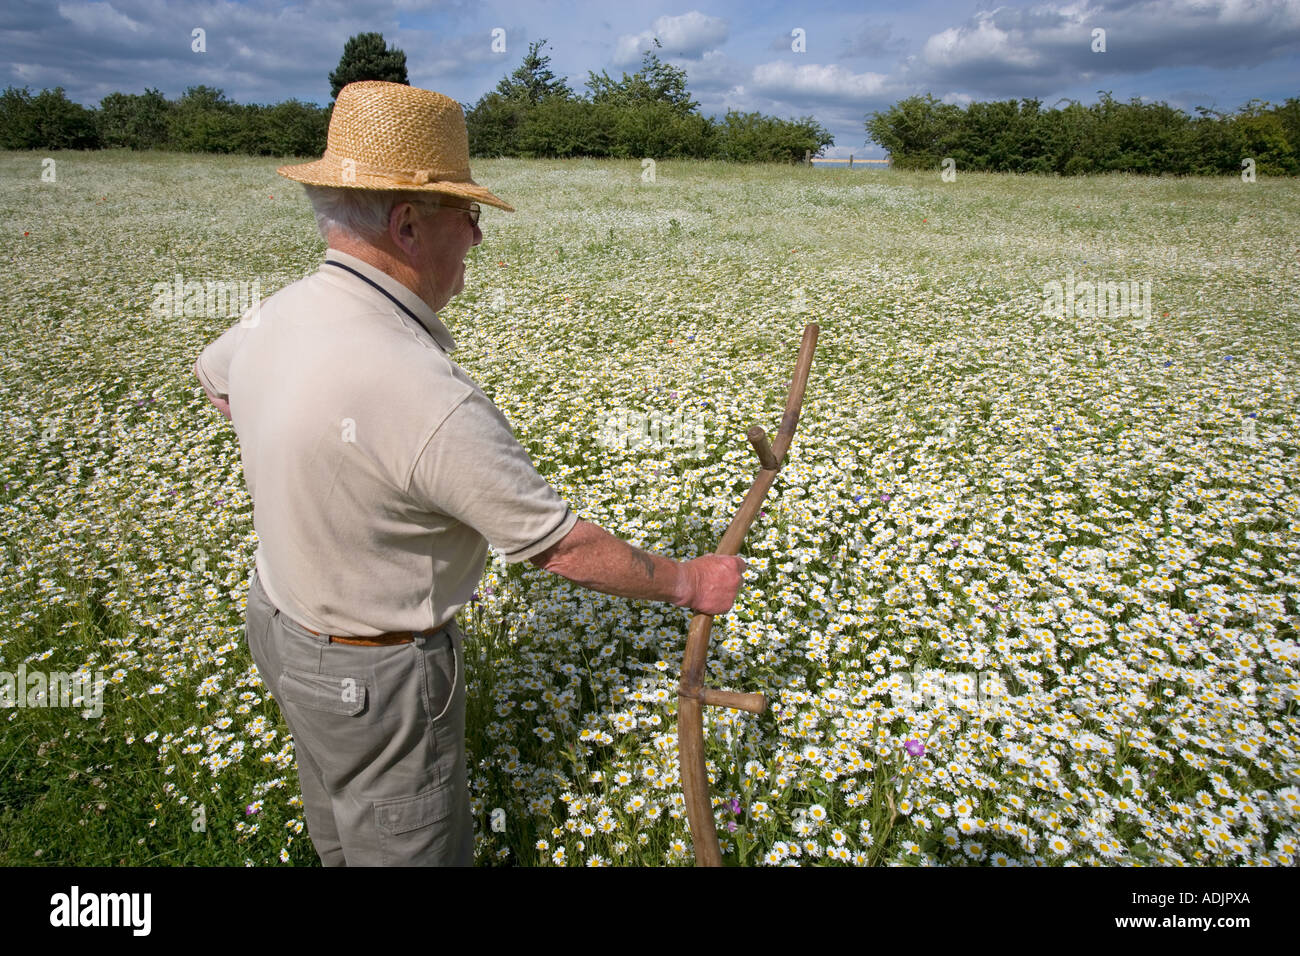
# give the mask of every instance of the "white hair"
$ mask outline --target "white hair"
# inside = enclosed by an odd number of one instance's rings
[[[428,193],[348,188],[302,184],[313,210],[321,237],[328,242],[330,232],[337,231],[363,242],[373,241],[387,232],[392,206],[402,202],[414,202],[427,205],[437,205],[437,197]]]

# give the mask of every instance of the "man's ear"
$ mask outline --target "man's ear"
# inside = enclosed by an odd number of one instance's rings
[[[388,236],[393,243],[406,257],[411,258],[418,241],[416,236],[415,225],[420,214],[419,207],[408,201],[402,201],[394,205],[390,210]]]

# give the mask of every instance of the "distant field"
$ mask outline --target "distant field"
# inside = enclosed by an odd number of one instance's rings
[[[454,357],[500,406],[540,470],[584,517],[639,545],[683,558],[712,550],[757,467],[743,433],[755,422],[774,432],[804,322],[822,326],[799,435],[744,549],[752,572],[734,611],[715,620],[710,685],[766,693],[775,705],[760,717],[713,709],[705,725],[724,860],[748,864],[1295,864],[1299,848],[1300,530],[1300,181],[980,175],[659,162],[649,183],[639,161],[476,161],[473,176],[521,211],[482,210],[484,241],[469,256],[465,291],[440,315],[460,344]],[[42,182],[42,154],[0,153],[0,417],[0,701],[20,704],[0,712],[0,864],[316,864],[304,826],[291,740],[245,649],[242,612],[256,541],[233,427],[209,405],[191,371],[195,356],[240,314],[187,315],[157,309],[157,282],[258,282],[263,297],[316,269],[324,249],[301,191],[264,158],[54,152],[56,181]],[[688,612],[588,593],[544,572],[491,559],[479,603],[467,608],[470,766],[481,864],[665,864],[692,860],[676,765],[676,688]],[[69,707],[49,707],[25,676],[103,672]],[[641,447],[610,448],[631,423],[658,417],[677,424]]]

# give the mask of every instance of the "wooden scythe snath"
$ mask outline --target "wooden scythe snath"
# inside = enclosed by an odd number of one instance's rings
[[[768,703],[762,694],[719,691],[702,686],[713,615],[698,613],[691,620],[683,663],[678,702],[678,736],[681,779],[697,866],[721,866],[721,851],[716,832],[707,773],[703,733],[703,705],[722,706],[762,714]],[[773,481],[792,442],[800,414],[820,326],[811,322],[804,329],[796,366],[774,445],[769,443],[763,428],[753,425],[746,433],[762,465],[753,483],[715,552],[719,555],[736,555]]]

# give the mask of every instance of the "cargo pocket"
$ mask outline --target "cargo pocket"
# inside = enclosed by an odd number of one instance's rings
[[[342,675],[328,675],[289,669],[285,669],[281,675],[281,693],[284,699],[305,708],[346,716],[355,716],[364,710],[367,700],[367,686],[365,678]]]
[[[383,866],[457,865],[458,860],[451,858],[456,836],[453,812],[457,804],[456,780],[449,780],[417,796],[380,801],[373,804]]]

